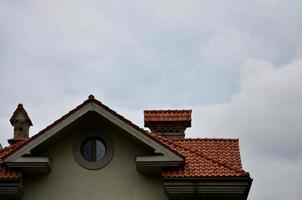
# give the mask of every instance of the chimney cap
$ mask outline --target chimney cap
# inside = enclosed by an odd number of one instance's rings
[[[145,110],[144,113],[144,123],[145,127],[148,127],[151,131],[152,132],[157,133],[163,136],[168,137],[171,139],[183,139],[185,136],[185,131],[187,127],[191,127],[191,116],[192,110],[188,109],[190,110]]]
[[[29,126],[32,126],[33,125],[28,115],[28,114],[21,103],[19,104],[18,105],[11,118],[10,119],[10,123],[14,126],[19,120],[18,121],[18,116],[20,113],[23,114],[24,118],[25,116],[25,122],[27,122]]]
[[[144,121],[147,122],[172,122],[170,121],[179,122],[190,122],[191,120],[191,116],[192,110],[190,109],[183,109],[181,110],[175,109],[173,110],[145,110],[144,113]]]

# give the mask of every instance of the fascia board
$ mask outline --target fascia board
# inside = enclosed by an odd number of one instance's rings
[[[162,167],[177,167],[181,165],[182,165],[182,161],[172,161],[166,156],[159,155],[157,156],[136,156],[136,162],[137,168],[141,170],[146,168],[146,169],[151,167],[153,168],[155,167],[160,171]]]
[[[10,168],[18,168],[23,170],[24,171],[32,173],[40,173],[45,174],[51,171],[51,160],[47,157],[22,157],[13,162],[7,162],[6,165]]]
[[[150,162],[154,161],[161,162],[168,162],[172,160],[167,157],[160,155],[157,156],[136,156],[136,162]]]
[[[16,163],[49,163],[51,162],[49,158],[47,157],[21,157],[14,162]]]
[[[247,194],[251,184],[251,180],[243,180],[239,178],[239,180],[233,179],[234,180],[220,178],[221,181],[214,181],[214,182],[209,179],[200,179],[200,181],[196,181],[192,182],[188,181],[175,181],[164,182],[165,192],[171,197],[175,198],[196,197],[196,195],[204,195],[209,196],[213,194],[218,195],[216,194],[226,195],[224,194],[233,195],[240,195],[240,199],[247,199]]]
[[[3,181],[5,182],[0,181],[0,199],[3,200],[7,200],[20,199],[23,193],[23,186],[21,181],[13,182],[9,182]]]

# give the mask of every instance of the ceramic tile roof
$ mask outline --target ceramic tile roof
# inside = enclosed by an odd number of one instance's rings
[[[0,149],[0,180],[21,180],[22,178],[22,173],[18,171],[16,171],[9,169],[4,165],[3,161],[4,157],[8,155],[12,152],[17,149],[21,146],[23,142],[18,142],[20,143],[16,143],[12,144],[9,146],[2,149]]]
[[[191,110],[145,110],[144,113],[144,120],[145,122],[154,121],[191,121]]]
[[[239,139],[188,139],[172,140],[153,133],[149,133],[154,137],[162,141],[168,146],[176,151],[185,157],[185,161],[184,166],[177,169],[171,170],[167,170],[162,172],[162,178],[186,178],[209,177],[249,177],[249,173],[244,171],[242,168],[239,149]]]
[[[89,96],[89,99],[85,101],[74,109],[29,139],[25,141],[13,144],[3,149],[0,149],[0,179],[21,179],[23,175],[19,172],[11,171],[4,166],[3,163],[4,158],[23,146],[34,140],[78,110],[91,102],[95,103],[125,122],[145,135],[163,145],[180,156],[184,158],[185,162],[183,166],[177,169],[162,172],[162,178],[182,178],[213,177],[240,177],[238,176],[246,177],[250,175],[242,169],[239,148],[239,141],[236,139],[186,139],[172,140],[158,134],[149,132],[141,128],[103,104],[99,101],[95,100],[93,96]],[[181,113],[191,113],[191,110],[182,110]]]

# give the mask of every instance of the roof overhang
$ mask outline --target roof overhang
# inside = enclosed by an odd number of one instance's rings
[[[23,188],[22,183],[21,181],[13,180],[0,180],[0,194],[1,200],[15,200],[20,199],[23,194]]]
[[[168,167],[177,167],[181,165],[183,163],[180,161],[173,161],[165,159],[163,156],[137,156],[136,159],[136,164],[138,171],[142,172],[143,173],[156,173],[161,172],[163,168]]]
[[[122,129],[126,132],[153,149],[154,149],[155,156],[138,156],[136,160],[140,170],[147,166],[152,162],[154,167],[160,168],[163,166],[178,166],[182,164],[184,160],[182,156],[167,147],[149,136],[141,129],[135,125],[127,122],[124,118],[104,105],[100,102],[96,100],[91,100],[89,99],[72,111],[50,126],[50,127],[43,130],[35,136],[26,144],[16,151],[14,152],[4,159],[4,162],[8,164],[9,167],[21,168],[31,170],[35,168],[34,163],[40,166],[35,169],[45,171],[50,170],[50,162],[45,157],[42,163],[40,158],[29,157],[33,149],[55,135],[64,128],[72,123],[88,112],[93,111],[97,113],[117,126]],[[23,162],[25,158],[28,161]]]
[[[32,174],[46,174],[50,172],[51,170],[51,162],[49,158],[47,157],[22,157],[13,162],[7,162],[6,165],[10,168],[18,169],[24,172]]]
[[[164,186],[166,194],[168,195],[170,199],[185,199],[189,198],[214,199],[223,199],[242,200],[246,200],[252,183],[252,179],[248,177],[243,177],[245,178],[240,177],[228,178],[219,177],[217,178],[206,178],[184,179],[164,179]]]

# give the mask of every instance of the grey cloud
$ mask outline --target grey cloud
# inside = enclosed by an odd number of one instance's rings
[[[189,132],[191,136],[226,137],[240,137],[244,156],[264,151],[268,158],[281,159],[284,165],[288,164],[284,159],[299,160],[299,155],[291,153],[302,148],[298,146],[300,125],[296,122],[301,116],[301,94],[297,88],[301,83],[297,77],[301,74],[299,58],[302,54],[302,20],[300,0],[282,1],[259,0],[242,2],[238,0],[221,2],[211,1],[159,1],[84,1],[13,1],[3,0],[0,4],[0,143],[6,144],[5,140],[11,137],[12,129],[8,121],[16,105],[22,102],[28,110],[34,124],[31,133],[35,133],[83,101],[91,93],[114,109],[121,112],[135,122],[142,125],[142,108],[193,108],[193,129]],[[266,199],[266,192],[257,185],[251,198]],[[263,136],[276,138],[268,143],[260,139],[260,132]],[[289,138],[283,133],[290,129]],[[253,173],[254,166],[248,165]]]

